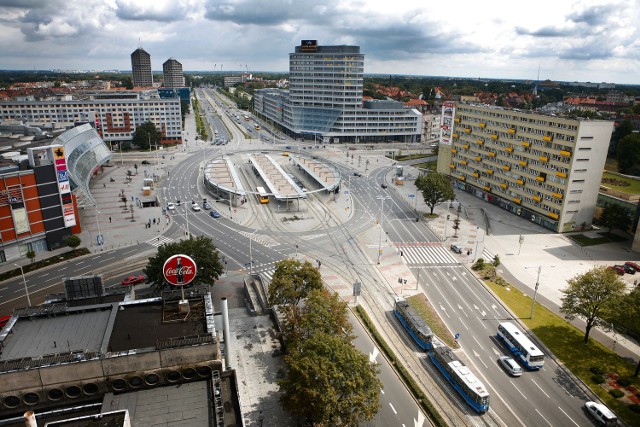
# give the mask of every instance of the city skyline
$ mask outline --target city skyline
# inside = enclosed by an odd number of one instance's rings
[[[182,63],[184,71],[265,71],[286,72],[288,55],[302,39],[315,39],[322,45],[358,45],[366,57],[365,74],[395,74],[508,79],[537,79],[546,80],[605,82],[623,84],[640,84],[639,3],[608,0],[554,2],[542,0],[526,8],[521,3],[489,2],[465,2],[454,9],[438,4],[421,4],[400,0],[390,8],[380,1],[329,2],[232,0],[224,2],[209,0],[160,0],[156,1],[108,0],[0,0],[0,51],[3,57],[2,69],[131,70],[130,53],[141,45],[151,56],[152,70],[161,70],[164,61],[173,56]]]

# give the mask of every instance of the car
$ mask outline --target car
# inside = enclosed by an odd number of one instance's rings
[[[363,175],[359,172],[354,172],[354,176],[359,177],[360,177]]]
[[[191,206],[193,211],[197,212],[201,211],[201,210],[200,206],[196,203],[195,202],[191,204],[193,205]]]
[[[205,210],[209,210],[213,208],[212,207],[207,201],[204,201],[202,206]]]
[[[514,359],[508,356],[501,356],[498,360],[504,369],[511,375],[515,377],[521,376],[523,372],[522,368],[520,367]]]
[[[0,328],[4,327],[9,321],[10,320],[12,316],[10,315],[3,315],[5,316],[0,316]]]
[[[629,266],[636,270],[636,271],[640,271],[640,265],[634,262],[625,262],[625,265]]]
[[[632,275],[635,274],[636,270],[632,267],[628,265],[625,263],[624,265],[620,265],[625,271],[625,273],[632,274]]]
[[[146,276],[140,275],[136,276],[129,276],[122,280],[121,284],[124,286],[133,285],[141,283],[144,283],[146,280]]]
[[[615,265],[613,266],[608,266],[607,268],[614,271],[616,273],[621,276],[625,274],[625,271],[623,267],[619,265]]]
[[[217,210],[213,210],[210,212],[210,216],[214,218],[220,218],[221,215],[220,214]]]
[[[176,200],[176,206],[181,206],[181,201],[180,200]]]
[[[617,418],[613,412],[608,408],[604,405],[596,402],[588,401],[584,403],[584,408],[587,413],[597,421],[599,425],[606,426],[617,426]]]
[[[293,149],[291,148],[293,147],[289,145],[288,144],[285,148],[289,150]]]
[[[149,165],[151,164],[150,161],[146,160],[142,160],[141,164],[145,165]]]
[[[386,183],[382,183],[381,186],[381,188],[386,189],[388,187]]]
[[[170,211],[174,211],[175,209],[175,204],[171,202],[170,201],[167,205],[167,210]]]
[[[462,254],[463,248],[456,244],[452,244],[450,247],[450,248],[453,252],[458,254]]]

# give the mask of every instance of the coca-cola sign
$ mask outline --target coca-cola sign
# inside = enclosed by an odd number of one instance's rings
[[[195,277],[197,272],[197,268],[196,264],[192,258],[186,255],[180,254],[176,254],[166,260],[163,266],[163,274],[166,280],[171,284],[177,286],[183,286],[189,284]]]

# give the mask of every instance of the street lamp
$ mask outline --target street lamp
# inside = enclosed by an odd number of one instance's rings
[[[104,238],[102,234],[101,233],[98,215],[98,214],[102,213],[98,210],[97,205],[97,204],[94,204],[96,221],[98,233],[96,240],[97,243],[100,247],[102,252],[104,249]]]
[[[379,199],[381,202],[379,226],[380,226],[379,231],[379,242],[378,249],[377,264],[380,264],[380,259],[382,250],[381,248],[382,226],[383,208],[385,199],[389,199],[389,197],[378,196],[377,199]]]
[[[534,310],[537,294],[537,293],[539,286],[539,282],[541,271],[542,266],[538,266],[538,272],[535,286],[534,291],[530,313],[530,317],[532,320],[533,316]]]
[[[22,266],[16,263],[13,263],[13,265],[15,265],[20,268],[23,280],[24,287],[27,300],[29,308],[31,305],[31,303],[27,285],[24,273],[23,268]]]
[[[259,231],[257,228],[254,232],[249,235],[249,243],[250,261],[250,274],[254,274],[252,272],[253,261],[252,254],[252,242],[254,234]],[[296,249],[297,251],[297,247],[296,245]]]

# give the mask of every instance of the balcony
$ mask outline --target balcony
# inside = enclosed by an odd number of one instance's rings
[[[522,203],[521,202],[521,199],[519,198],[513,198],[513,201],[518,204]]]
[[[521,145],[524,147],[530,147],[530,143],[526,141],[522,141]]]
[[[474,161],[480,162],[482,160],[481,157],[477,156],[473,158],[476,160]]]
[[[508,185],[505,183],[501,183],[499,184],[501,188],[506,189],[507,189]]]
[[[455,165],[452,163],[450,163],[449,166],[452,170],[453,169],[455,168]]]
[[[559,193],[554,193],[556,192],[552,193],[552,195],[554,198],[561,199],[563,198],[563,195]]]
[[[514,150],[513,147],[505,147],[505,149],[506,151],[511,153]]]
[[[520,162],[519,160],[519,165],[525,167],[527,166],[528,162],[525,160],[521,160]]]
[[[517,184],[522,185],[524,185],[524,180],[520,179],[518,179],[516,180]]]
[[[503,170],[508,171],[512,168],[511,167],[510,165],[503,165],[502,168]]]
[[[490,175],[491,175],[495,172],[491,169],[486,169],[486,173]]]
[[[480,175],[476,172],[474,172],[473,175],[473,177],[478,178],[479,176]]]
[[[458,138],[459,134],[458,136],[458,133],[453,133],[453,138]]]
[[[455,119],[454,117],[454,122],[459,123],[460,122],[460,118],[456,117]]]
[[[471,128],[465,128],[464,131],[466,133],[471,133]]]
[[[540,156],[539,159],[540,161],[547,162],[549,161],[549,157],[547,156]]]
[[[551,212],[549,212],[548,215],[550,217],[557,220],[559,217],[559,215],[555,213]]]
[[[467,165],[467,161],[465,160],[461,160],[460,164],[461,163],[463,165]]]
[[[550,135],[545,135],[544,137],[543,135],[543,140],[549,142],[553,140],[553,137]]]
[[[532,198],[533,200],[537,202],[541,202],[541,197],[536,195],[535,194]]]
[[[516,129],[514,128],[510,128],[506,131],[510,134],[514,134],[516,133]]]
[[[483,189],[486,191],[490,192],[491,190],[492,189],[488,186],[484,186]]]
[[[457,153],[457,149],[453,148],[451,149],[451,153],[456,154]]]
[[[481,145],[485,142],[481,139],[477,139],[476,143],[477,142],[480,146]]]
[[[545,176],[536,176],[535,179],[540,182],[545,182],[546,178]]]
[[[488,155],[491,157],[495,157],[496,155],[496,153],[494,152],[488,152]]]
[[[477,125],[481,128],[485,128],[486,127],[486,123],[481,122],[482,123],[480,123]]]
[[[498,139],[498,135],[496,134],[492,134],[491,137],[491,139],[497,140]]]
[[[558,177],[562,178],[566,178],[567,176],[567,174],[563,172],[555,172],[555,175]]]
[[[466,177],[464,175],[460,175],[459,178],[459,180],[464,181],[466,180]]]
[[[571,152],[563,150],[561,150],[560,153],[560,155],[568,157],[569,157],[573,154]]]
[[[464,144],[463,147],[465,149],[469,149],[469,144]]]

